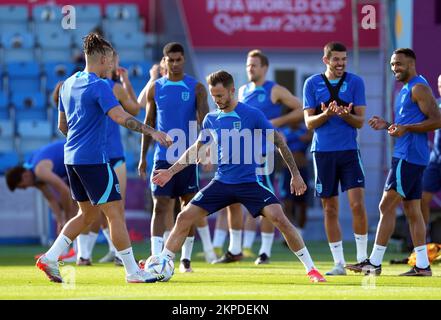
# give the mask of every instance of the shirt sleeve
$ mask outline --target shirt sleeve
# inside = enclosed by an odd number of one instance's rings
[[[256,112],[256,129],[264,129],[262,130],[271,129],[275,129],[271,123],[266,117],[263,113],[263,112],[255,108],[254,109]]]
[[[110,87],[107,83],[103,81],[98,81],[99,85],[97,87],[97,97],[98,103],[105,114],[111,109],[116,106],[121,105],[120,104],[114,95],[111,88]]]
[[[365,89],[364,82],[361,78],[357,77],[355,79],[354,94],[353,92],[354,96],[353,102],[354,106],[365,106],[366,104]]]
[[[314,93],[314,85],[312,79],[313,78],[309,78],[305,81],[303,89],[303,109],[305,109],[316,108],[317,104]]]
[[[211,141],[212,137],[212,135],[210,131],[211,127],[210,119],[209,118],[208,114],[207,114],[204,119],[202,123],[202,129],[199,134],[198,141],[202,143],[202,144],[206,144]]]

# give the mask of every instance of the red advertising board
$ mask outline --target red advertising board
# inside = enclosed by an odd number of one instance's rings
[[[345,43],[348,47],[352,47],[352,13],[351,0],[180,0],[180,8],[193,46],[198,49],[237,48],[245,48],[262,47],[278,49],[293,49],[322,48],[325,43],[331,41],[339,41]],[[358,6],[360,44],[361,48],[377,48],[379,44],[379,5],[374,2],[376,29],[362,29],[361,22],[366,15],[362,13],[362,5]],[[372,14],[372,10],[367,11]]]

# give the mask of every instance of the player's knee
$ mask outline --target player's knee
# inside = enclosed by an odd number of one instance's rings
[[[278,212],[275,212],[277,213],[273,213],[270,217],[268,217],[270,221],[273,225],[279,229],[284,229],[287,227],[287,223],[288,221],[282,213]]]
[[[324,214],[325,214],[327,219],[338,219],[338,210],[337,206],[333,205],[334,204],[329,204],[324,207]]]
[[[355,217],[361,218],[365,216],[364,204],[360,201],[354,201],[350,203],[350,207],[353,215]]]
[[[184,227],[190,227],[194,222],[193,216],[191,214],[188,210],[184,210],[178,214],[176,220],[176,225]]]

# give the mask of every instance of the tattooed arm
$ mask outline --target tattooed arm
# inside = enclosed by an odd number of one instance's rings
[[[140,122],[134,117],[128,113],[119,105],[114,107],[108,112],[108,116],[114,121],[130,130],[138,132],[147,135],[151,136],[151,138],[163,145],[167,146],[171,145],[172,139],[164,133],[156,130],[150,126]]]

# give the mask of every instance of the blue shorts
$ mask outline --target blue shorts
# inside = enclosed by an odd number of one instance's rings
[[[384,189],[386,191],[393,189],[398,193],[405,199],[402,200],[410,200],[421,199],[422,193],[422,179],[425,166],[413,164],[401,159],[396,158],[392,158],[392,165],[387,178]]]
[[[315,173],[315,196],[322,198],[326,198],[333,197],[338,195],[338,186],[340,182],[342,192],[355,188],[364,188],[365,184],[365,177],[360,155],[359,150],[347,150],[345,151],[321,152],[313,152],[314,167]]]
[[[151,183],[151,189],[154,196],[167,196],[172,198],[176,198],[188,194],[196,193],[199,189],[198,167],[195,165],[190,165],[184,169],[173,176],[172,178],[164,187]],[[172,166],[167,161],[159,160],[155,162],[152,174],[154,170],[161,169],[167,169]]]
[[[106,163],[107,164],[83,165],[66,165],[65,164],[69,180],[72,197],[75,200],[79,202],[89,201],[94,205],[107,203],[109,202],[121,200],[119,183],[116,175],[110,164]]]
[[[256,217],[260,215],[263,208],[271,204],[280,203],[276,196],[268,188],[257,182],[237,184],[226,184],[216,180],[212,180],[209,184],[195,195],[191,201],[192,204],[202,208],[210,214],[235,203],[240,203],[245,206],[252,216]]]
[[[124,164],[125,162],[125,157],[123,156],[121,157],[113,158],[109,159],[109,163],[112,168],[115,169]]]
[[[423,191],[433,193],[435,193],[441,190],[441,165],[440,163],[430,162],[429,164],[424,171],[423,176]]]
[[[282,173],[280,184],[281,196],[284,199],[288,200],[292,200],[296,202],[306,202],[307,200],[308,188],[305,193],[299,196],[296,195],[291,193],[290,188],[291,174],[288,168],[285,168]],[[301,176],[306,184],[308,184],[309,176],[309,175],[308,171],[306,167],[301,167],[303,168],[298,168]]]

